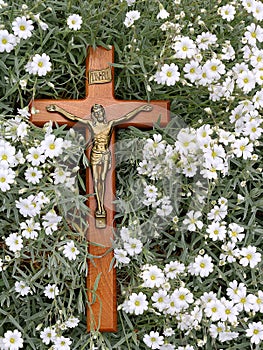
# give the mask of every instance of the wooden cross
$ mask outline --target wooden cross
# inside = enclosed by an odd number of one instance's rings
[[[87,218],[89,225],[87,236],[89,247],[89,253],[95,258],[88,261],[88,273],[87,282],[88,298],[91,304],[87,309],[87,325],[88,331],[95,329],[106,332],[113,332],[117,330],[116,273],[115,269],[110,267],[113,258],[112,241],[113,240],[115,207],[112,202],[115,198],[115,168],[114,151],[115,131],[113,131],[110,143],[110,148],[112,156],[112,165],[106,176],[105,205],[107,213],[106,220],[106,224],[104,228],[98,228],[96,224],[95,212],[97,208],[97,202],[95,196],[89,196],[88,203],[91,214]],[[32,107],[38,112],[31,115],[31,121],[38,126],[42,126],[47,122],[51,120],[61,125],[66,124],[71,128],[75,123],[56,111],[52,113],[47,110],[47,106],[55,104],[69,113],[81,119],[86,119],[90,117],[91,109],[95,104],[100,104],[104,107],[108,121],[118,119],[145,104],[145,101],[124,101],[115,99],[114,94],[114,73],[112,65],[114,61],[114,52],[112,47],[109,51],[99,46],[95,49],[89,46],[86,64],[86,98],[81,100],[53,100],[45,99],[32,101]],[[161,126],[165,126],[169,122],[168,102],[164,101],[151,101],[150,104],[152,111],[138,113],[133,119],[120,123],[117,128],[125,128],[129,126],[133,126],[143,128],[150,128],[159,120]],[[91,168],[87,168],[86,173],[86,185],[88,194],[94,194]],[[92,291],[99,275],[99,283],[96,292],[96,300]],[[88,128],[86,128],[86,137],[90,136]]]

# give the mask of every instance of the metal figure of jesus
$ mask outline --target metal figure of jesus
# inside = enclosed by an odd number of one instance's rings
[[[47,111],[52,112],[56,112],[73,121],[78,121],[86,125],[89,129],[91,133],[93,142],[90,155],[90,161],[92,172],[93,185],[97,203],[97,208],[95,213],[96,221],[96,228],[104,228],[106,224],[106,211],[104,205],[105,187],[106,175],[111,166],[111,154],[109,148],[110,141],[113,128],[120,123],[127,121],[131,119],[141,112],[147,112],[152,110],[151,106],[147,104],[141,106],[133,110],[122,117],[115,120],[107,121],[104,107],[99,104],[94,104],[91,109],[91,119],[86,119],[80,118],[68,112],[55,104],[51,104],[46,107]]]

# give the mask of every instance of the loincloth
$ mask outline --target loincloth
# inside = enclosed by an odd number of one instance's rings
[[[92,151],[90,157],[90,161],[92,165],[100,165],[106,162],[107,161],[109,162],[109,166],[111,162],[111,154],[109,150],[104,151],[104,152],[93,150]]]

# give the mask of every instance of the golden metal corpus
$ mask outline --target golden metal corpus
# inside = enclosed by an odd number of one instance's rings
[[[106,228],[106,211],[104,205],[105,187],[106,175],[111,166],[111,154],[109,148],[110,141],[113,128],[120,123],[127,121],[131,119],[141,112],[147,112],[153,110],[150,105],[146,104],[139,107],[126,114],[126,115],[115,120],[107,121],[104,107],[99,104],[94,104],[91,109],[91,119],[82,119],[68,112],[55,104],[51,104],[46,107],[47,111],[52,112],[56,112],[71,120],[80,122],[87,125],[92,135],[93,142],[90,155],[90,161],[92,172],[93,183],[97,204],[97,208],[95,214],[97,228]]]

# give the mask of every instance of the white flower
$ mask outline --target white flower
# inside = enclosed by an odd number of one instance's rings
[[[72,342],[69,338],[66,338],[62,336],[58,336],[60,337],[56,337],[54,341],[54,350],[70,350],[70,346]]]
[[[144,282],[143,281],[143,286],[145,287],[152,288],[159,287],[165,282],[164,275],[164,274],[161,269],[154,265],[153,266],[149,266],[146,270],[144,270],[141,276]]]
[[[173,63],[169,65],[167,64],[165,64],[163,65],[159,74],[161,81],[162,84],[166,84],[167,86],[171,86],[175,85],[175,84],[178,80],[179,82],[180,74],[178,71],[178,66]]]
[[[217,221],[214,222],[213,222],[207,227],[206,231],[209,235],[210,238],[214,241],[215,241],[219,240],[224,241],[224,240],[226,236],[226,229],[225,225],[224,225]]]
[[[45,151],[45,156],[48,157],[52,158],[57,157],[62,153],[63,149],[63,139],[61,138],[56,138],[55,135],[51,134],[49,136],[48,134],[42,142],[41,140],[41,146]]]
[[[132,6],[136,1],[137,0],[126,0],[128,6]],[[123,0],[121,0],[121,1],[122,1]]]
[[[144,154],[146,157],[146,158],[150,157],[154,157],[159,156],[164,153],[165,149],[165,142],[162,138],[162,135],[160,134],[154,134],[152,137],[152,139],[150,138],[146,140],[146,143],[144,147]]]
[[[54,173],[50,174],[54,177],[54,183],[55,185],[61,183],[65,183],[66,187],[67,185],[67,183],[71,174],[69,171],[66,171],[60,167],[56,168]]]
[[[41,227],[39,223],[35,223],[33,219],[31,219],[33,218],[29,219],[24,222],[20,223],[20,227],[22,231],[22,236],[29,239],[35,239],[38,237],[38,233],[37,231],[41,230]]]
[[[78,324],[81,321],[76,317],[73,316],[69,317],[67,321],[65,323],[66,327],[71,328],[75,328]]]
[[[127,27],[129,27],[133,25],[134,23],[134,21],[138,20],[140,17],[140,12],[136,10],[131,10],[133,11],[128,11],[126,14],[125,20],[124,21],[124,25]]]
[[[236,140],[232,145],[234,154],[238,157],[243,157],[243,159],[246,159],[251,158],[253,150],[253,145],[250,141],[248,137],[243,137],[241,138]]]
[[[179,275],[177,274],[183,273],[185,270],[185,266],[184,264],[177,261],[171,261],[171,262],[165,265],[164,271],[166,275],[167,278],[174,279]]]
[[[245,92],[243,93],[247,93],[250,92],[255,86],[256,82],[256,78],[254,73],[255,72],[247,70],[249,71],[243,71],[243,72],[238,74],[236,82],[237,86]]]
[[[53,285],[49,284],[45,287],[44,291],[44,295],[50,299],[54,299],[59,293],[59,291],[58,287],[54,284]]]
[[[5,51],[8,53],[12,51],[16,44],[16,39],[14,35],[9,33],[7,30],[0,30],[0,52],[4,52]]]
[[[54,329],[55,328],[50,327],[46,327],[42,332],[41,330],[40,337],[42,339],[43,343],[47,345],[52,341],[54,341],[55,337],[56,337],[56,333]]]
[[[21,235],[20,235],[17,233],[11,233],[5,240],[6,245],[8,246],[9,250],[13,252],[17,252],[21,250],[23,247],[23,241]]]
[[[61,222],[62,218],[61,216],[58,216],[54,210],[50,210],[48,213],[43,216],[43,220],[45,220],[42,224],[45,229],[45,233],[48,235],[50,235],[55,231],[58,229],[58,224]]]
[[[263,40],[263,29],[261,26],[257,25],[254,23],[252,23],[246,28],[247,30],[244,35],[250,45],[256,46],[256,41],[262,42]]]
[[[64,245],[63,253],[70,261],[72,260],[76,260],[77,255],[81,252],[75,247],[75,246],[73,241],[69,241],[71,242],[67,242],[65,246]]]
[[[142,243],[139,239],[134,238],[130,238],[126,241],[128,242],[124,242],[124,248],[128,253],[130,256],[134,256],[138,254],[142,251],[143,244]]]
[[[190,231],[196,231],[197,227],[199,229],[202,229],[203,225],[203,222],[200,220],[197,219],[202,216],[202,213],[200,211],[194,212],[192,209],[191,211],[187,213],[187,218],[184,219],[183,222],[184,225],[187,225],[187,229]]]
[[[154,307],[158,309],[158,311],[162,312],[163,310],[167,308],[168,299],[167,296],[167,291],[162,289],[161,289],[156,292],[154,292],[151,298],[154,303],[152,304],[153,306]]]
[[[36,184],[40,182],[40,180],[43,176],[42,172],[35,167],[29,167],[25,172],[25,179],[26,179],[28,183]]]
[[[168,337],[174,335],[175,333],[175,331],[171,328],[170,327],[165,329],[164,330],[163,332],[164,336]]]
[[[244,283],[237,284],[239,283],[235,280],[233,280],[233,281],[229,283],[229,287],[227,289],[227,294],[230,298],[232,300],[235,302],[238,302],[239,298],[238,295],[244,293],[246,294],[246,288],[244,284]]]
[[[2,140],[0,140],[0,166],[7,167],[9,166],[12,167],[16,165],[16,161],[15,156],[16,151],[15,147],[10,144],[9,142]]]
[[[51,71],[51,66],[50,57],[44,53],[42,55],[36,54],[33,58],[31,62],[30,61],[26,67],[26,70],[31,74],[37,75],[40,76],[44,76],[49,72]]]
[[[228,227],[228,234],[232,242],[242,241],[245,236],[245,234],[241,232],[244,232],[244,228],[239,225],[235,223],[230,223]]]
[[[32,147],[28,149],[28,153],[26,157],[26,158],[33,166],[37,166],[41,164],[39,163],[44,163],[46,158],[44,154],[43,153],[44,151],[42,147]]]
[[[18,350],[19,348],[23,348],[23,340],[21,332],[20,332],[16,329],[13,331],[8,330],[4,335],[3,341],[5,348],[5,349],[12,350]]]
[[[32,32],[34,28],[32,20],[27,20],[25,16],[21,16],[23,17],[17,17],[12,23],[12,28],[14,32],[14,34],[20,38],[26,39],[32,36]]]
[[[124,226],[124,228],[123,226],[120,230],[120,236],[122,240],[122,241],[127,242],[128,242],[131,237],[130,238],[131,233],[130,229]]]
[[[253,268],[261,261],[261,254],[256,252],[256,247],[252,246],[247,246],[249,247],[245,247],[240,250],[240,255],[243,256],[240,260],[240,264],[245,267],[249,265],[252,269]]]
[[[239,313],[238,307],[234,305],[234,302],[232,301],[224,300],[222,301],[224,308],[224,312],[222,316],[221,317],[221,321],[227,321],[233,324],[237,322],[237,316]]]
[[[190,80],[192,83],[199,79],[201,74],[202,70],[198,61],[192,60],[191,59],[190,63],[186,63],[186,64],[183,69],[183,71],[187,74],[184,74],[184,77]]]
[[[13,184],[15,181],[15,173],[12,169],[8,168],[7,168],[0,166],[0,190],[4,192],[5,192],[11,189],[10,184]]]
[[[80,15],[76,14],[74,14],[70,15],[67,19],[67,25],[68,25],[70,29],[77,30],[79,30],[81,27],[82,21],[82,17]]]
[[[219,205],[221,206],[215,205],[210,211],[207,216],[209,220],[220,221],[226,217],[227,213],[227,205]]]
[[[205,72],[208,79],[214,80],[218,80],[219,79],[221,75],[225,73],[225,65],[218,59],[210,59],[212,60],[207,60],[203,67],[203,72]]]
[[[253,322],[248,324],[248,328],[246,331],[246,336],[252,338],[250,339],[251,343],[258,344],[263,340],[263,325],[261,321],[257,322]]]
[[[214,265],[212,262],[212,258],[206,254],[204,256],[200,255],[199,255],[196,257],[192,267],[193,267],[193,274],[195,275],[199,275],[202,277],[206,277],[213,271],[213,267]]]
[[[176,304],[177,308],[181,310],[186,309],[190,306],[188,305],[194,302],[193,295],[187,288],[181,287],[179,289],[175,289],[173,293],[172,292],[172,297]]]
[[[22,296],[24,296],[30,293],[31,293],[31,289],[30,288],[25,282],[21,281],[16,281],[15,285],[15,289],[17,293],[18,293]]]
[[[166,11],[161,3],[159,3],[159,10],[160,10],[158,14],[157,15],[157,19],[164,19],[168,18],[170,14],[168,14],[170,13]]]
[[[225,310],[224,306],[220,300],[216,299],[217,300],[212,300],[206,304],[204,311],[207,317],[211,318],[212,321],[217,321],[221,319],[223,317]]]
[[[146,194],[147,199],[149,199],[153,201],[154,202],[155,202],[158,195],[158,190],[156,186],[152,185],[147,185],[146,187],[145,185],[144,192],[145,196]]]
[[[247,295],[247,291],[246,288],[243,288],[238,291],[236,295],[233,299],[239,312],[241,312],[242,310],[246,310],[244,311],[249,312],[253,310],[254,308],[255,300],[255,296],[251,294]]]
[[[203,50],[207,50],[209,47],[209,45],[212,45],[216,43],[217,39],[216,35],[211,33],[212,32],[203,32],[197,36],[196,41],[197,46],[198,44],[198,49]]]
[[[125,264],[129,264],[130,260],[130,258],[126,256],[128,255],[126,254],[128,254],[126,250],[117,248],[115,248],[114,251],[114,256],[116,260],[116,265],[118,266],[119,263]]]
[[[24,198],[24,199],[20,197],[19,200],[16,200],[16,206],[19,210],[20,213],[25,217],[30,216],[28,217],[33,217],[39,214],[41,209],[41,203],[38,202],[38,200],[37,196],[33,195],[28,196],[30,197]]]
[[[160,349],[160,346],[164,344],[163,336],[159,336],[161,335],[157,332],[151,331],[150,334],[145,334],[143,338],[144,343],[150,348],[153,349]]]
[[[175,54],[174,57],[182,59],[189,58],[193,58],[194,56],[197,52],[196,46],[192,39],[191,39],[188,37],[181,37],[177,38],[175,43],[170,46],[175,50]]]
[[[129,312],[134,314],[137,315],[143,314],[148,308],[148,302],[146,296],[146,295],[141,292],[138,293],[140,294],[132,293],[130,296],[128,302]]]
[[[263,291],[259,290],[258,291],[258,296],[256,296],[255,302],[253,306],[253,311],[258,312],[258,311],[262,313],[263,313]]]
[[[224,6],[223,5],[220,9],[219,7],[219,13],[222,17],[222,18],[227,20],[228,22],[233,20],[234,18],[234,16],[236,12],[235,7],[232,5],[228,4]]]
[[[255,18],[259,21],[262,21],[263,17],[263,3],[260,1],[254,1],[253,4],[252,9],[252,13]]]

